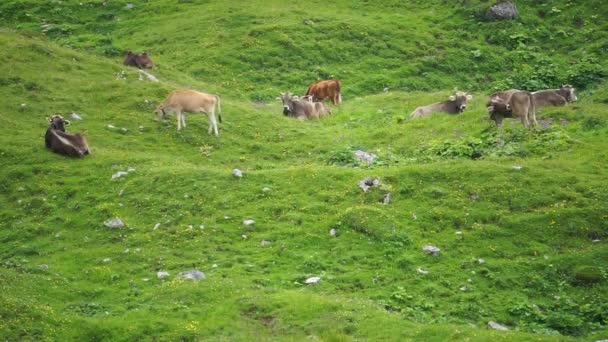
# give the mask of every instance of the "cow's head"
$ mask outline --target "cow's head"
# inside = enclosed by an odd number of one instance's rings
[[[155,120],[158,121],[162,119],[165,119],[167,112],[165,111],[164,104],[161,103],[155,110],[154,112],[155,116]]]
[[[47,119],[50,123],[50,128],[58,130],[65,132],[65,128],[64,126],[70,125],[70,121],[66,120],[60,115],[55,114]]]
[[[472,99],[472,95],[468,94],[464,92],[457,92],[456,94],[449,97],[448,100],[454,104],[457,109],[458,113],[463,113],[467,106],[466,101]]]
[[[294,96],[290,93],[281,93],[281,95],[279,99],[282,101],[283,105],[283,115],[288,116],[292,115],[293,111],[293,106]]]
[[[560,88],[561,91],[565,94],[566,94],[565,99],[569,102],[577,101],[578,98],[577,97],[575,89],[572,85],[562,85]]]
[[[489,98],[487,105],[487,109],[490,116],[490,119],[494,121],[498,127],[501,126],[502,120],[506,117],[511,117],[511,108],[510,104],[506,102],[501,98],[497,96]]]
[[[150,56],[150,54],[146,52],[144,52],[136,55],[136,60],[137,64],[144,67],[145,68],[153,68],[154,65],[152,61],[149,56]]]

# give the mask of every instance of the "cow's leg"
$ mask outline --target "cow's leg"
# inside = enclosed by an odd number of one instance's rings
[[[177,110],[179,111],[176,111],[177,123],[178,127],[177,128],[178,131],[181,130],[181,126],[182,114],[181,110]]]

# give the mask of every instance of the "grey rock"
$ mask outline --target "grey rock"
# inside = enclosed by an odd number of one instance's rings
[[[242,171],[238,169],[234,169],[232,172],[232,175],[238,178],[241,178],[243,175]]]
[[[440,255],[440,249],[434,246],[430,245],[426,245],[424,246],[423,246],[422,250],[428,254],[430,254],[434,256],[436,256]]]
[[[511,1],[500,1],[494,5],[489,8],[486,12],[486,17],[490,20],[496,21],[501,20],[511,20],[516,19],[519,15],[516,5]]]
[[[330,236],[335,237],[336,237],[337,232],[336,229],[332,228],[329,232]]]
[[[358,161],[365,162],[370,165],[377,157],[378,156],[374,154],[360,150],[358,150],[354,152],[354,156]]]
[[[157,278],[160,279],[164,279],[168,277],[169,277],[170,274],[167,272],[163,271],[159,271],[158,273],[157,271]]]
[[[390,199],[391,193],[389,192],[385,194],[382,202],[384,205],[388,205],[390,203]]]
[[[109,228],[120,228],[125,226],[124,222],[119,218],[115,218],[104,222],[104,225]]]
[[[305,280],[306,285],[307,284],[311,284],[318,283],[320,281],[320,277],[311,277]]]
[[[74,112],[73,111],[70,115],[71,118],[78,120],[82,120],[82,117],[76,113]]]
[[[493,321],[489,321],[487,327],[490,329],[505,331],[506,331],[510,330],[506,327],[500,324]]]
[[[128,172],[124,171],[119,171],[113,174],[111,179],[119,178],[128,174]]]
[[[46,264],[41,264],[36,266],[39,267],[37,268],[44,270],[46,270],[50,267]]]
[[[181,272],[180,271],[179,276],[185,279],[196,280],[205,279],[205,275],[202,271],[194,270],[189,270],[191,271],[187,271]]]
[[[272,242],[267,240],[262,240],[260,243],[261,246],[266,246],[271,245]]]
[[[476,193],[474,193],[470,195],[469,198],[471,200],[475,201],[479,199],[480,197],[480,195]]]
[[[365,192],[367,192],[370,188],[379,186],[380,185],[380,181],[378,178],[366,177],[366,178],[360,181],[359,183],[359,187]]]
[[[246,220],[244,220],[243,223],[243,225],[248,226],[255,224],[255,221],[250,219]]]

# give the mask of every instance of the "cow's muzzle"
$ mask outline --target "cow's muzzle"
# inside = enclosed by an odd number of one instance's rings
[[[461,105],[460,108],[460,113],[463,113],[467,106],[465,105]]]
[[[284,106],[283,109],[283,114],[286,116],[290,115],[292,111],[291,110],[288,106]]]

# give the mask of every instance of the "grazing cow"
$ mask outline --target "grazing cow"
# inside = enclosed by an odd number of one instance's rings
[[[124,65],[136,67],[140,69],[149,68],[153,68],[154,65],[147,52],[139,53],[135,53],[128,51],[123,62]]]
[[[472,99],[472,95],[468,94],[464,92],[457,92],[456,94],[449,97],[447,101],[436,103],[429,105],[416,108],[409,116],[414,119],[416,118],[425,117],[430,115],[434,112],[445,112],[451,114],[458,114],[463,113],[467,106],[466,101]]]
[[[295,96],[290,93],[281,93],[281,97],[277,99],[282,100],[283,104],[283,115],[288,116],[295,117],[301,120],[304,120],[314,118],[318,118],[319,116],[317,112],[313,103],[309,101],[301,99],[297,96]]]
[[[535,102],[532,93],[515,89],[498,92],[490,96],[486,105],[491,119],[495,121],[496,125],[500,126],[504,118],[519,118],[524,126],[526,128],[537,124],[535,113]]]
[[[209,124],[208,134],[214,132],[216,136],[219,135],[215,114],[215,108],[217,104],[219,122],[222,122],[221,114],[220,97],[216,95],[207,94],[193,90],[184,89],[174,91],[156,108],[155,112],[157,120],[166,116],[168,112],[175,112],[177,117],[177,131],[181,130],[182,127],[186,127],[185,112],[202,112],[208,114]]]
[[[329,97],[334,105],[342,103],[341,92],[341,82],[338,80],[322,80],[313,83],[309,86],[304,96],[312,96],[314,101],[321,101]]]
[[[569,102],[577,101],[577,97],[576,93],[575,88],[570,85],[563,85],[558,89],[550,89],[538,91],[532,93],[537,108],[547,106],[565,106]]]
[[[315,109],[320,117],[330,115],[332,114],[330,109],[325,103],[321,102],[315,102],[312,95],[306,95],[302,97],[302,100],[304,100],[314,104]]]
[[[45,145],[54,152],[60,154],[69,156],[80,157],[91,153],[88,144],[87,140],[82,134],[72,134],[65,132],[65,126],[70,125],[69,121],[64,119],[61,115],[54,115],[48,118],[50,124],[45,135]]]

